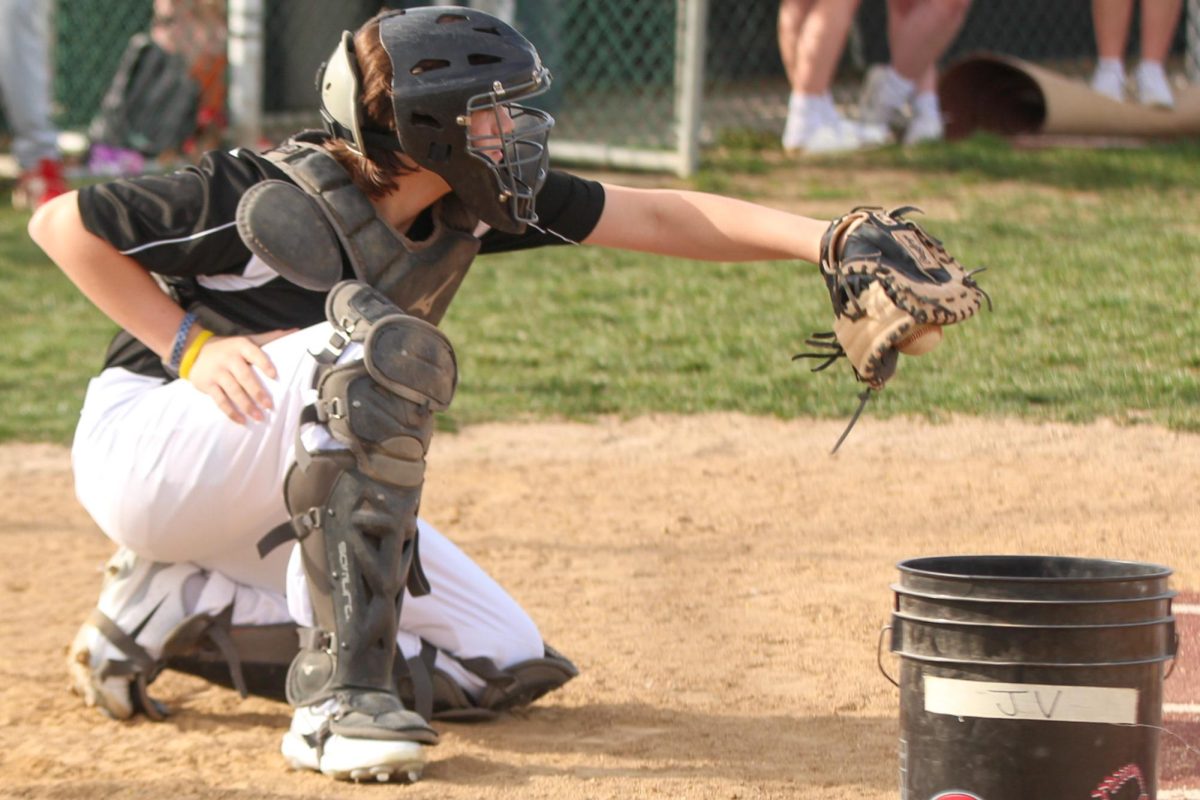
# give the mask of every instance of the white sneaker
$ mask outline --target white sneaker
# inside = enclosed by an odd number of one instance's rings
[[[826,123],[818,126],[806,133],[795,150],[807,154],[825,154],[854,151],[863,148],[863,143],[857,126],[844,119],[837,123]]]
[[[790,152],[802,149],[804,139],[803,134],[804,122],[800,115],[789,113],[786,119],[783,133],[781,139],[781,143],[784,150]]]
[[[910,146],[925,142],[938,141],[944,138],[944,126],[940,117],[932,115],[919,115],[913,117],[906,130],[903,139],[903,145]]]
[[[337,699],[296,709],[289,731],[284,735],[280,751],[291,768],[317,771],[339,780],[387,782],[393,780],[412,783],[419,779],[427,761],[423,742],[436,743],[436,735],[419,716],[409,712],[400,712],[415,718],[412,738],[369,738],[347,735],[333,731],[342,717]],[[382,735],[405,736],[403,732],[389,730],[392,726],[376,726]]]
[[[1098,66],[1094,73],[1090,84],[1093,91],[1118,102],[1124,102],[1125,86],[1125,75],[1123,69],[1118,64],[1116,68],[1103,64]]]
[[[868,145],[883,144],[887,139],[887,132],[878,126],[861,124],[843,117],[829,94],[804,97],[801,101],[793,94],[789,102],[788,115],[781,143],[786,151],[810,154],[821,154],[853,151]]]
[[[877,65],[870,68],[865,79],[860,93],[859,106],[859,118],[862,123],[882,130],[886,133],[903,129],[905,120],[905,108],[911,100],[912,88],[910,83],[907,91],[899,85],[899,81],[888,65]]]
[[[127,719],[139,710],[156,719],[165,715],[165,710],[145,695],[145,687],[158,671],[158,660],[167,637],[186,616],[183,587],[189,577],[203,571],[191,564],[167,564],[141,559],[129,549],[120,548],[105,566],[105,577],[97,607],[80,628],[68,651],[67,665],[72,691],[81,696],[88,707],[95,707],[113,719]]]
[[[862,121],[850,122],[857,127],[857,133],[860,141],[864,147],[876,147],[888,144],[892,138],[890,129],[884,126]]]
[[[1165,72],[1161,64],[1152,62],[1141,62],[1135,72],[1135,80],[1138,102],[1147,106],[1166,109],[1173,109],[1175,105],[1174,97]]]

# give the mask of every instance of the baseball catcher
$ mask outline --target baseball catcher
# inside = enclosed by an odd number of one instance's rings
[[[834,313],[834,331],[815,333],[805,342],[819,351],[795,356],[822,360],[812,371],[821,371],[842,357],[847,358],[858,380],[866,384],[856,411],[831,452],[836,452],[861,414],[873,391],[881,391],[897,369],[900,354],[924,355],[941,343],[943,327],[973,317],[985,300],[991,308],[991,298],[972,278],[980,269],[969,272],[938,241],[904,215],[919,210],[908,206],[890,210],[874,207],[859,207],[833,221],[821,239],[819,267],[827,286]]]
[[[206,153],[193,168],[90,185],[49,202],[30,221],[31,236],[91,301],[120,326],[102,370],[89,384],[71,452],[77,495],[100,529],[117,545],[96,605],[69,648],[70,683],[86,703],[117,719],[167,712],[146,690],[163,668],[184,671],[249,692],[288,699],[295,708],[280,748],[287,764],[344,780],[411,780],[419,776],[438,733],[431,720],[488,718],[560,688],[578,674],[573,663],[547,644],[533,619],[482,567],[421,515],[435,416],[448,407],[457,389],[459,353],[439,326],[477,257],[538,248],[549,265],[556,246],[578,244],[711,261],[821,261],[836,305],[848,323],[867,316],[870,281],[893,287],[867,265],[865,225],[836,226],[820,259],[825,222],[709,193],[631,188],[587,179],[550,166],[548,144],[554,118],[527,103],[549,89],[551,77],[532,43],[504,21],[470,8],[423,6],[381,13],[335,42],[318,79],[323,130],[301,132],[263,153],[244,148]],[[877,344],[846,344],[863,379],[881,384],[889,373],[883,348],[876,363],[863,355]],[[892,302],[937,325],[953,320],[908,297],[897,282]],[[905,332],[893,320],[884,339],[893,344]],[[892,243],[907,241],[899,222]],[[945,265],[921,265],[935,277]],[[500,321],[490,335],[509,336]]]

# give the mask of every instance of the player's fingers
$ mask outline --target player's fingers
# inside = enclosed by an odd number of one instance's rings
[[[225,395],[241,415],[250,417],[259,422],[263,419],[262,411],[243,387],[234,372],[226,372],[218,382]]]
[[[248,338],[243,346],[239,350],[241,356],[250,364],[258,368],[265,375],[272,380],[278,377],[276,369],[270,359],[258,344]]]
[[[213,384],[206,392],[220,410],[232,421],[237,424],[242,425],[246,422],[245,418],[238,410],[226,395],[220,386]]]
[[[259,377],[251,367],[251,363],[263,370],[261,363],[257,364],[251,360],[255,351],[266,361],[267,367],[271,367],[271,363],[262,352],[252,345],[247,345],[242,354],[246,360],[238,360],[230,366],[230,370],[242,390],[252,401],[255,405],[255,412],[258,408],[269,410],[273,408],[272,397]]]

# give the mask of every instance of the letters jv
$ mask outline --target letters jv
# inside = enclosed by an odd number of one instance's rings
[[[1056,707],[1062,694],[1062,690],[996,690],[989,690],[988,694],[994,697],[997,710],[1002,714],[1009,717],[1026,716],[1038,713],[1045,719],[1053,718]]]

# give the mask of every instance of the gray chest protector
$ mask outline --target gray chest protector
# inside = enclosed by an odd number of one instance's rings
[[[295,183],[269,179],[250,188],[239,202],[236,219],[239,234],[250,250],[284,278],[304,288],[326,292],[343,278],[343,253],[351,265],[356,279],[384,293],[402,312],[438,325],[481,245],[474,233],[478,220],[452,195],[447,195],[433,209],[434,230],[426,240],[414,241],[400,234],[379,217],[369,198],[356,187],[340,164],[320,146],[293,139],[264,154]]]

